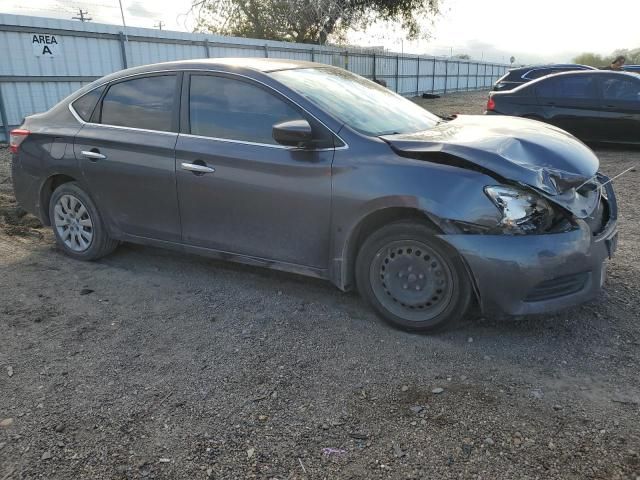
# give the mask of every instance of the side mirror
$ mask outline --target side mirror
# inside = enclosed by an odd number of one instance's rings
[[[313,142],[313,136],[312,129],[307,120],[292,120],[273,125],[272,134],[275,141],[281,145],[299,147],[309,147]]]

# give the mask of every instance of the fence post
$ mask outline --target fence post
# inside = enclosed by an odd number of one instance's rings
[[[349,54],[348,50],[345,50],[345,59],[344,66],[345,70],[349,70]]]
[[[376,75],[377,65],[377,56],[375,52],[373,54],[373,60],[372,77],[375,82],[377,79]]]
[[[210,58],[210,52],[208,39],[205,38],[203,42],[203,44],[205,48],[206,58]]]
[[[264,44],[264,54],[265,58],[269,58],[268,45],[266,44]]]
[[[314,62],[315,62],[315,50],[313,47],[311,50],[311,61]]]
[[[470,63],[467,62],[466,82],[465,92],[469,90],[469,86],[470,68]]]
[[[420,58],[418,55],[417,59],[417,63],[416,82],[416,96],[420,95],[419,94],[419,90],[420,74]]]
[[[5,140],[8,144],[10,140],[10,133],[7,116],[4,104],[4,100],[2,94],[1,83],[0,86],[0,117],[2,121],[4,133],[5,133]]]
[[[479,68],[480,64],[476,62],[475,75],[475,82],[474,89],[477,90],[478,90],[478,80]]]
[[[457,64],[456,84],[456,92],[457,92],[461,89],[459,88],[460,68],[460,61],[458,61]]]
[[[445,72],[444,89],[444,93],[446,96],[447,91],[448,75],[448,67],[449,61],[447,60],[445,60]]]
[[[435,83],[436,71],[437,61],[435,57],[433,57],[433,61],[432,78],[432,84],[431,93],[433,94],[435,91]]]
[[[395,78],[396,76],[396,82],[395,89],[396,93],[399,93],[399,55],[396,55],[396,73]]]
[[[121,30],[119,33],[119,39],[121,52],[121,56],[123,68],[124,69],[128,68],[128,64],[126,51],[125,44],[125,38],[124,34]]]

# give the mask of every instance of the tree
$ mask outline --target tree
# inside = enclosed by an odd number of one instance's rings
[[[197,22],[196,31],[255,38],[306,43],[325,44],[329,35],[341,38],[349,28],[363,28],[378,20],[389,21],[399,21],[406,30],[409,38],[415,38],[422,32],[421,25],[427,17],[438,15],[440,0],[193,0],[192,9],[196,12]]]
[[[602,67],[608,65],[607,60],[600,55],[593,53],[587,52],[579,55],[574,58],[573,61],[578,64],[587,65],[595,67]]]

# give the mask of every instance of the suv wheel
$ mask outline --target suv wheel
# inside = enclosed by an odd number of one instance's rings
[[[82,260],[94,260],[102,257],[112,252],[119,243],[108,236],[100,215],[93,201],[80,187],[76,182],[70,182],[61,185],[54,191],[51,197],[49,207],[49,214],[57,245],[69,256]]]
[[[415,223],[399,222],[384,227],[372,234],[361,247],[356,260],[356,281],[359,292],[385,320],[398,327],[407,330],[427,332],[450,326],[465,316],[471,301],[472,291],[467,272],[459,255],[435,236],[427,226]]]

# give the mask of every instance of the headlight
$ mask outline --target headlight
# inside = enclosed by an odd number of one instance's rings
[[[553,218],[553,210],[547,201],[534,193],[506,186],[487,186],[484,190],[487,195],[501,212],[502,216],[499,226],[506,234],[527,234],[543,232],[551,226]]]

